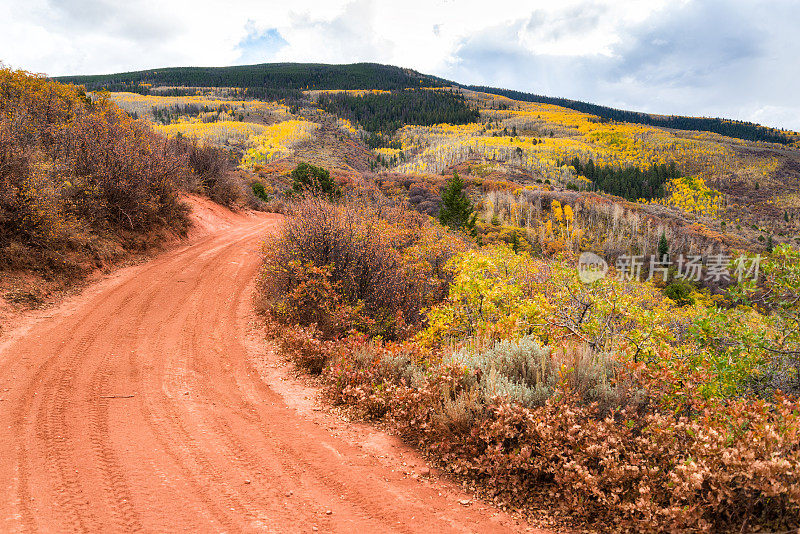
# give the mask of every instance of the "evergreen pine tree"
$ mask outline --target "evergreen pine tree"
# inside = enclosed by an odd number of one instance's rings
[[[769,254],[770,253],[772,252],[774,248],[774,244],[772,235],[769,235],[767,239],[766,246],[766,250]]]
[[[514,253],[519,253],[520,243],[519,237],[516,231],[515,230],[511,237],[511,243],[512,249]]]
[[[669,243],[666,237],[665,232],[662,232],[661,236],[658,243],[658,254],[659,260],[663,261],[665,256],[668,256],[669,252]]]
[[[456,171],[448,181],[441,197],[439,219],[442,224],[452,228],[466,231],[472,235],[475,235],[475,226],[477,215],[472,201],[463,190],[464,186],[463,182]]]

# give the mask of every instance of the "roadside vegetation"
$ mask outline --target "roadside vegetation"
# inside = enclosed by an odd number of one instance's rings
[[[180,200],[182,192],[199,192],[225,205],[236,205],[247,201],[252,195],[236,175],[228,153],[218,148],[183,139],[168,139],[154,132],[148,124],[134,119],[103,94],[87,95],[82,88],[50,81],[39,75],[3,68],[0,72],[0,272],[36,272],[46,276],[74,279],[132,252],[144,250],[160,242],[169,234],[183,235],[189,226],[188,209]]]
[[[450,228],[406,208],[366,186],[337,200],[307,193],[291,207],[284,229],[267,243],[261,284],[262,306],[278,346],[302,368],[320,377],[331,400],[370,420],[381,420],[447,470],[500,504],[525,509],[556,509],[574,526],[639,532],[673,530],[714,531],[784,530],[800,526],[800,405],[795,398],[800,391],[800,341],[796,326],[800,311],[800,253],[784,244],[763,259],[759,281],[741,281],[715,293],[689,286],[690,299],[671,299],[656,281],[622,280],[609,276],[587,284],[580,280],[572,255],[531,252],[502,243],[479,245],[461,219],[470,218],[459,178],[453,177],[444,193]],[[570,206],[551,206],[560,222],[575,220]],[[662,252],[670,246],[664,235],[655,244]]]

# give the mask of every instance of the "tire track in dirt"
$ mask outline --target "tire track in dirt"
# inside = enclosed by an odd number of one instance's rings
[[[209,480],[221,480],[219,473],[215,473],[213,468],[203,455],[192,436],[175,416],[170,416],[167,408],[172,402],[157,382],[147,385],[142,379],[139,386],[144,390],[159,390],[161,394],[144,396],[140,408],[149,428],[162,448],[184,475],[187,482],[192,488],[207,513],[211,515],[218,526],[228,531],[237,531],[242,528],[231,516],[229,511],[242,510],[242,505],[229,500],[221,505],[208,495]],[[161,322],[166,326],[177,324],[179,315],[185,315],[190,300],[203,284],[213,279],[209,272],[219,260],[215,257],[203,263],[190,289],[181,296],[177,306],[172,307]],[[165,346],[166,333],[162,329],[150,343],[154,346]],[[150,375],[150,380],[157,380],[164,375],[164,371]],[[236,241],[214,251],[219,252],[236,246]],[[186,331],[176,338],[185,344]],[[178,432],[184,439],[180,440],[169,439]],[[182,353],[186,347],[180,347],[177,352]],[[199,256],[209,256],[206,252]]]
[[[78,361],[98,339],[107,323],[102,319],[95,322],[74,346],[65,347],[64,352],[70,356],[59,358],[58,352],[41,368],[42,374],[48,373],[50,367],[55,367],[44,389],[46,395],[40,402],[39,408],[33,419],[34,433],[41,441],[39,446],[45,450],[55,481],[53,488],[56,494],[55,505],[67,519],[69,529],[83,532],[97,529],[100,525],[94,516],[81,486],[79,473],[71,460],[73,433],[67,421],[67,407],[71,404],[78,404],[75,383],[79,368]],[[38,380],[31,380],[30,396],[20,406],[33,405],[33,397],[37,394],[35,390]],[[113,309],[117,314],[132,301],[135,296],[131,294],[124,298],[122,302]],[[28,446],[21,441],[20,448],[24,449]],[[21,413],[17,420],[21,420],[26,417]],[[23,489],[21,495],[27,495],[28,491]]]
[[[53,500],[53,506],[64,510],[65,523],[71,525],[70,530],[85,531],[89,529],[87,522],[95,523],[94,519],[86,516],[86,499],[77,481],[74,468],[68,468],[69,459],[65,456],[67,448],[65,444],[69,440],[63,412],[66,405],[65,392],[74,381],[77,361],[97,339],[105,326],[108,313],[95,314],[97,319],[93,318],[93,309],[101,308],[108,303],[128,291],[122,302],[113,308],[109,315],[118,315],[136,296],[136,287],[133,291],[123,283],[103,294],[85,315],[72,318],[61,329],[78,330],[83,323],[94,324],[94,329],[85,334],[75,344],[71,339],[63,342],[38,368],[19,401],[13,416],[16,428],[24,428],[36,404],[37,396],[41,398],[36,414],[32,416],[33,434],[42,442],[47,465],[55,481],[49,488],[58,495]],[[17,467],[18,483],[16,492],[25,531],[36,531],[37,521],[29,503],[35,501],[28,487],[28,463],[29,449],[33,446],[22,431],[16,447],[19,459]],[[161,259],[146,267],[139,275],[144,277],[160,268],[165,260]],[[7,376],[15,360],[8,360],[0,368],[0,377]],[[32,359],[27,352],[22,352],[20,360]],[[190,259],[201,255],[203,250],[189,255]],[[62,354],[72,355],[63,359]],[[47,379],[49,373],[56,373]],[[57,363],[61,370],[59,375]]]
[[[276,439],[274,433],[262,432],[260,436],[264,441],[260,445],[260,449],[279,452],[271,459],[270,464],[279,464],[283,472],[310,491],[319,491],[322,484],[324,493],[336,495],[349,495],[346,504],[349,512],[357,516],[363,523],[362,528],[380,529],[382,523],[371,521],[370,515],[375,516],[375,495],[369,497],[360,493],[357,489],[341,483],[325,469],[330,463],[320,459],[319,465],[312,462],[303,462],[298,465],[296,451],[289,450],[283,443],[292,441]],[[248,464],[262,470],[263,466],[256,459],[258,454],[248,449],[253,445],[243,442],[231,428],[229,419],[221,417],[213,417],[214,428],[233,451],[237,460],[243,457],[249,458]],[[247,300],[244,296],[246,285],[237,283],[235,294],[227,300],[231,305],[227,310],[221,305],[227,301],[221,294],[214,297],[217,303],[215,323],[223,323],[226,318],[236,317],[239,303]],[[259,428],[266,429],[270,426],[261,418],[256,408],[245,401],[243,397],[237,397],[231,401],[240,403],[242,408],[241,414],[246,416],[246,421],[255,421]],[[391,505],[380,510],[383,523],[399,524],[397,511],[387,515],[386,510],[391,509]],[[230,390],[239,390],[238,386],[233,379],[220,371],[220,378],[232,383]],[[217,357],[204,362],[204,367],[209,368],[216,362],[224,361],[220,353]],[[323,527],[328,526],[327,516],[320,510],[320,520]],[[312,472],[316,475],[310,478],[302,474]],[[400,528],[399,532],[412,532]],[[195,353],[199,353],[195,342]],[[245,332],[240,332],[240,337],[244,336]],[[292,459],[293,463],[289,463],[287,459]],[[319,470],[317,465],[324,467]]]
[[[509,532],[527,529],[504,514],[458,504],[468,496],[449,486],[404,478],[401,466],[389,466],[293,408],[258,376],[245,340],[261,239],[281,222],[277,215],[231,216],[232,226],[165,253],[145,265],[124,269],[45,319],[0,345],[0,427],[9,430],[0,436],[0,532],[42,531],[127,532],[198,532],[215,531],[334,532],[372,531],[393,532]]]

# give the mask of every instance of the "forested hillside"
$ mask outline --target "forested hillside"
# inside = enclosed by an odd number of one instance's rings
[[[593,160],[589,159],[585,165],[576,156],[570,163],[578,176],[584,177],[591,181],[595,189],[635,201],[640,199],[649,200],[665,197],[665,185],[671,180],[679,178],[680,174],[674,162],[670,164],[653,165],[644,169],[637,167],[620,168],[611,166],[595,166]]]
[[[440,174],[465,164],[466,178],[506,180],[513,176],[516,184],[561,190],[606,192],[631,201],[645,200],[635,209],[685,218],[681,226],[690,228],[689,221],[703,218],[702,223],[689,231],[695,242],[746,239],[752,249],[767,248],[769,243],[795,242],[799,207],[796,199],[800,189],[796,171],[799,155],[792,145],[766,145],[699,131],[686,131],[620,122],[550,104],[514,100],[501,96],[455,88],[386,90],[374,88],[305,90],[289,100],[252,99],[243,88],[211,88],[186,96],[166,96],[164,92],[175,87],[152,86],[148,95],[113,91],[110,97],[135,117],[151,120],[157,130],[171,137],[191,137],[232,150],[243,168],[262,173],[274,168],[283,172],[303,160],[330,168],[342,176],[360,172],[385,170],[403,174]],[[548,248],[550,242],[528,227],[530,238]],[[435,214],[425,193],[425,212]],[[569,247],[579,247],[581,240],[569,239]],[[753,197],[761,199],[755,208],[750,204]]]
[[[55,78],[62,82],[84,85],[89,90],[106,88],[112,91],[127,91],[147,94],[150,86],[191,87],[234,87],[246,90],[245,94],[251,97],[276,99],[299,96],[302,90],[323,89],[365,89],[398,90],[413,87],[443,86],[450,84],[443,80],[398,67],[368,63],[341,65],[286,63],[225,67],[184,67],[157,69],[105,75],[69,76]]]
[[[551,104],[591,114],[610,120],[684,130],[707,131],[730,137],[746,140],[788,144],[798,140],[798,136],[792,132],[787,132],[749,122],[717,118],[657,115],[639,112],[622,110],[595,104],[563,98],[546,96],[485,86],[468,86],[469,89],[508,97],[512,100]]]
[[[110,74],[57,77],[59,81],[84,85],[89,91],[104,88],[114,91],[123,91],[148,94],[153,86],[169,87],[158,94],[182,96],[194,94],[196,87],[235,87],[242,90],[242,94],[251,98],[266,98],[271,99],[298,98],[303,90],[321,90],[330,89],[345,90],[366,89],[395,91],[408,88],[457,86],[471,90],[500,95],[519,101],[551,104],[595,115],[603,119],[683,130],[707,131],[743,140],[790,144],[800,139],[796,134],[748,122],[716,118],[657,115],[618,109],[591,103],[486,86],[470,86],[397,67],[372,63],[336,65],[296,63],[278,63],[223,67],[178,67]]]

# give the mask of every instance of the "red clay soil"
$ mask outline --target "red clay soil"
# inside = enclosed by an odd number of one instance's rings
[[[271,387],[280,381],[278,358],[268,350],[259,355],[252,328],[253,281],[258,269],[261,239],[281,223],[279,215],[213,215],[197,205],[207,217],[189,243],[175,247],[146,263],[122,269],[54,309],[38,312],[0,339],[0,532],[251,532],[490,532],[533,531],[529,527],[459,491],[455,486],[434,476],[418,477],[427,470],[414,452],[387,436],[363,426],[332,423],[334,416],[314,411],[302,386]]]

